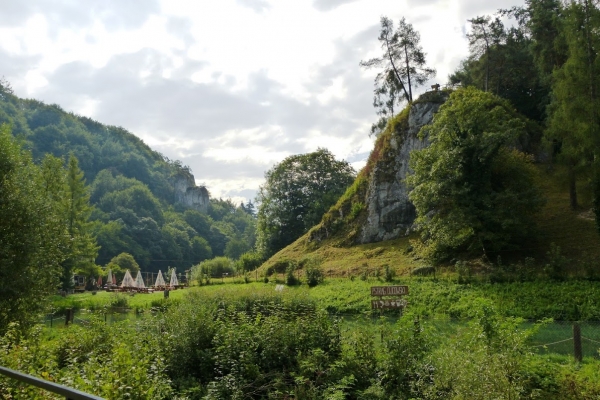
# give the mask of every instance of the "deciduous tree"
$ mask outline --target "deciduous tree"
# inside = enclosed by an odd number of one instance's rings
[[[414,172],[407,180],[412,189],[409,195],[417,210],[417,223],[427,255],[435,261],[453,256],[462,251],[486,255],[490,251],[496,251],[518,243],[532,233],[535,225],[534,216],[544,202],[533,181],[533,168],[528,157],[512,147],[520,135],[525,135],[525,122],[504,99],[473,88],[467,88],[454,92],[436,115],[432,124],[423,128],[420,135],[427,135],[432,145],[420,151],[412,151],[409,163]]]
[[[318,149],[316,152],[288,157],[265,173],[266,182],[260,187],[257,199],[259,204],[258,215],[258,246],[262,253],[267,256],[272,254],[291,243],[319,222],[322,216],[337,200],[353,181],[355,173],[352,167],[345,161],[337,161],[327,149]]]
[[[53,194],[48,192],[40,169],[33,164],[29,153],[24,152],[12,137],[8,125],[0,126],[0,335],[6,331],[9,322],[18,321],[26,325],[43,309],[46,296],[55,291],[58,284],[67,236],[62,213],[55,200]]]

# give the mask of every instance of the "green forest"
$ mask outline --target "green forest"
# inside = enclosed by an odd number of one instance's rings
[[[60,180],[74,179],[80,187],[76,195],[86,205],[75,215],[85,224],[78,228],[80,235],[88,235],[92,242],[88,255],[100,266],[107,266],[112,259],[122,253],[131,254],[143,270],[156,272],[174,266],[180,273],[203,260],[225,255],[234,259],[253,248],[256,240],[255,221],[256,210],[251,201],[245,204],[234,204],[230,201],[212,198],[205,209],[199,210],[177,201],[176,181],[193,182],[193,175],[188,167],[151,149],[134,135],[121,127],[107,126],[93,120],[66,112],[57,105],[47,105],[35,100],[17,98],[13,93],[9,84],[5,82],[0,88],[0,121],[36,164],[49,169],[63,168],[65,177],[53,177]],[[74,266],[75,270],[82,272],[80,266]]]
[[[211,197],[206,187],[197,187],[190,168],[157,152],[124,128],[106,125],[39,101],[16,97],[9,82],[0,80],[0,365],[109,399],[350,399],[355,400],[412,399],[600,399],[600,37],[600,4],[593,0],[526,0],[524,5],[468,19],[469,54],[443,84],[428,86],[437,72],[430,67],[419,34],[407,19],[380,18],[379,56],[356,61],[357,68],[376,71],[373,92],[374,122],[369,132],[375,143],[364,168],[358,172],[327,149],[289,156],[268,170],[256,198],[240,204]],[[390,240],[359,242],[361,230],[369,222],[368,197],[374,177],[394,180],[389,166],[408,137],[411,110],[424,104],[436,106],[433,119],[413,135],[426,144],[400,161],[409,171],[405,182],[415,225]],[[174,270],[186,273],[186,284],[163,291],[104,291],[91,282],[111,270],[120,282],[125,272]],[[0,376],[0,399],[65,398]],[[371,286],[405,285],[401,306],[377,310]],[[71,294],[74,274],[88,277],[87,292]],[[202,202],[187,202],[180,188],[198,192]]]

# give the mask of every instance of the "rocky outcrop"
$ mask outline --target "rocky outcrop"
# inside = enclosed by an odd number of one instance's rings
[[[408,165],[410,154],[413,150],[420,150],[428,146],[428,138],[419,139],[418,134],[422,126],[432,123],[433,115],[447,98],[446,93],[438,92],[435,96],[430,98],[423,96],[412,105],[408,117],[408,123],[394,130],[383,156],[374,166],[369,177],[368,187],[365,202],[367,216],[365,221],[361,227],[357,239],[358,243],[369,243],[397,238],[410,232],[411,228],[416,217],[416,211],[408,197],[409,191],[405,183],[405,179],[409,173]]]
[[[194,176],[189,174],[180,173],[172,177],[173,188],[174,186],[175,202],[176,202],[198,211],[206,213],[208,209],[209,199],[209,194],[207,189],[203,186],[196,186]]]

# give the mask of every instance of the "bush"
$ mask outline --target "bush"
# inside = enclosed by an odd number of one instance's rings
[[[289,266],[287,270],[286,275],[286,279],[285,281],[286,285],[290,286],[294,286],[300,283],[298,279],[294,274],[294,273],[296,269],[292,266]]]
[[[455,264],[456,271],[458,274],[458,282],[459,284],[463,284],[470,283],[471,281],[471,269],[469,265],[464,261],[457,261]]]
[[[306,280],[309,287],[314,287],[316,286],[324,281],[324,275],[320,267],[316,266],[309,266],[305,268],[305,270]]]
[[[384,268],[384,278],[385,282],[391,282],[394,280],[395,276],[396,273],[394,269],[390,268],[389,265],[385,265]]]
[[[111,307],[120,308],[127,308],[129,304],[128,303],[128,299],[125,295],[121,294],[115,294],[115,296],[111,299],[110,304]]]
[[[545,266],[544,269],[548,276],[552,279],[557,280],[561,280],[565,278],[565,274],[569,260],[561,254],[561,248],[554,243],[552,243],[550,249],[547,253],[548,262]]]
[[[200,285],[203,280],[208,281],[208,277],[221,278],[224,273],[233,275],[234,271],[234,264],[232,260],[226,257],[217,257],[210,260],[206,260],[195,266],[192,269],[191,275],[193,280],[196,280]]]
[[[257,269],[262,264],[263,260],[262,256],[257,252],[247,252],[242,255],[239,259],[236,264],[237,269],[244,272],[253,271]]]
[[[290,267],[294,268],[296,267],[296,263],[292,260],[287,259],[284,259],[276,261],[269,267],[268,271],[268,275],[270,275],[274,273],[286,273]]]

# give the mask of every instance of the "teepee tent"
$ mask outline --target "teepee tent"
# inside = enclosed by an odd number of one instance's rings
[[[145,288],[145,286],[141,273],[141,271],[138,271],[135,281],[135,286],[138,288]]]
[[[114,284],[113,283],[113,277],[111,269],[109,267],[108,272],[107,281],[106,281],[108,285]]]
[[[158,287],[163,287],[166,285],[162,274],[160,270],[159,270],[157,278],[155,282],[155,286]]]
[[[173,267],[170,279],[170,286],[173,287],[177,286],[179,284],[178,281],[176,274],[176,271]]]
[[[121,287],[135,287],[135,282],[132,277],[128,269],[126,272],[122,282]]]

